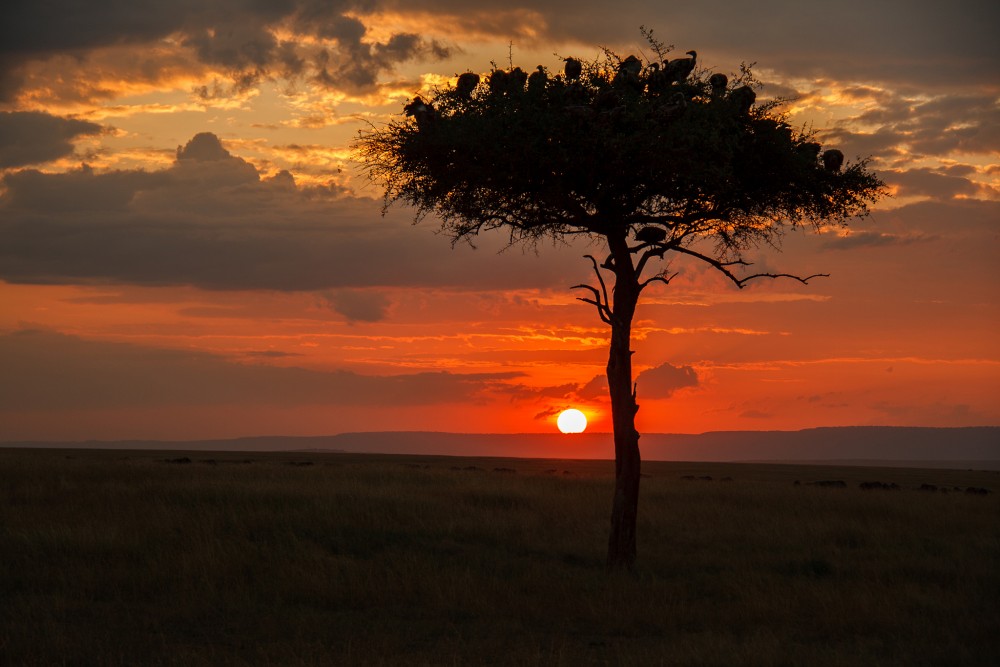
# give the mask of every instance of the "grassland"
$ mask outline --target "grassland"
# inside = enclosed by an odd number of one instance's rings
[[[481,459],[359,455],[0,450],[0,664],[7,665],[802,665],[995,665],[1000,663],[1000,479],[996,472],[729,464],[647,463],[640,507],[640,568],[635,574],[605,575],[602,565],[612,481],[609,462]],[[860,490],[863,481],[895,482],[901,490]],[[844,480],[846,489],[810,485],[820,480]],[[963,492],[969,486],[992,489],[988,496]],[[916,490],[929,483],[950,491]]]

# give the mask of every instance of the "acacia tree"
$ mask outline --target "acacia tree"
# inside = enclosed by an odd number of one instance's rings
[[[636,524],[641,460],[634,418],[639,407],[632,369],[631,326],[641,292],[653,283],[670,284],[669,257],[686,256],[710,266],[740,288],[757,279],[789,278],[804,283],[816,276],[752,272],[748,252],[762,246],[777,248],[784,231],[804,225],[846,224],[852,217],[868,215],[868,206],[884,194],[884,184],[868,170],[866,159],[843,164],[843,154],[834,149],[823,152],[813,133],[790,128],[777,100],[755,106],[757,84],[747,66],[732,78],[697,69],[695,51],[687,58],[667,59],[668,48],[644,31],[657,59],[646,64],[633,55],[623,59],[610,51],[589,63],[567,58],[564,71],[554,76],[540,65],[530,76],[519,67],[495,68],[482,80],[474,73],[461,74],[455,86],[437,90],[428,101],[416,97],[405,109],[407,116],[361,133],[355,145],[372,180],[385,187],[385,207],[399,200],[415,207],[417,220],[435,213],[454,242],[497,228],[508,233],[512,243],[581,235],[598,241],[604,250],[599,259],[587,254],[596,276],[594,284],[575,286],[611,330],[607,374],[614,430],[615,482],[607,560],[607,569],[632,568],[636,557]]]

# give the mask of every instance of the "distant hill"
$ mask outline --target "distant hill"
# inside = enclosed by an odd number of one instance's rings
[[[645,460],[709,461],[755,461],[908,465],[1000,469],[1000,427],[933,428],[919,427],[830,427],[790,431],[725,431],[696,434],[643,434],[640,443]],[[361,432],[311,437],[269,436],[214,440],[168,441],[149,440],[49,442],[0,442],[0,447],[93,448],[98,449],[160,449],[206,451],[307,451],[480,456],[531,458],[613,459],[613,448],[610,433],[560,434],[466,434],[427,432]]]

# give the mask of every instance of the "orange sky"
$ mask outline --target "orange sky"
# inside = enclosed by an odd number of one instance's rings
[[[452,249],[431,220],[411,226],[412,212],[399,207],[380,217],[380,191],[365,181],[349,149],[356,132],[400,113],[405,100],[466,70],[488,71],[492,62],[558,68],[562,54],[594,58],[602,46],[649,55],[637,28],[645,23],[680,52],[696,47],[702,67],[727,73],[752,60],[766,85],[760,97],[787,97],[791,125],[812,127],[851,158],[866,157],[895,194],[849,230],[789,234],[780,253],[760,253],[755,269],[832,275],[806,285],[782,281],[738,290],[705,268],[678,262],[675,282],[647,290],[637,312],[634,344],[642,431],[671,432],[851,425],[1000,425],[1000,243],[1000,84],[993,4],[966,0],[942,9],[930,3],[814,3],[809,11],[780,0],[664,10],[649,2],[592,21],[604,5],[552,3],[478,12],[450,2],[319,3],[297,0],[272,10],[249,3],[209,0],[154,8],[140,18],[73,6],[42,16],[32,3],[16,1],[0,10],[0,368],[0,440],[227,437],[266,434],[307,435],[369,430],[508,432],[554,431],[557,411],[574,406],[588,414],[591,430],[611,430],[601,381],[609,332],[569,287],[589,279],[586,244],[507,249],[498,235]],[[815,39],[819,25],[837,39]]]

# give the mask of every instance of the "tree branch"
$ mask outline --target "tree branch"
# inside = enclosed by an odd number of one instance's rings
[[[672,279],[676,277],[678,272],[668,276],[665,272],[662,272],[640,283],[639,288],[640,292],[653,282],[661,282],[668,286]]]
[[[682,253],[690,255],[707,263],[721,272],[735,284],[741,290],[749,281],[759,278],[790,278],[807,285],[810,279],[821,277],[829,277],[829,274],[818,273],[803,277],[792,274],[782,273],[778,274],[768,273],[761,273],[740,277],[728,269],[733,266],[751,266],[750,262],[740,259],[725,262],[681,246],[677,246],[675,250]]]
[[[602,321],[608,324],[612,324],[613,312],[611,308],[606,284],[601,273],[597,261],[593,256],[588,254],[584,256],[591,261],[600,286],[600,290],[590,285],[582,284],[573,286],[571,289],[586,289],[590,291],[594,294],[594,299],[590,299],[578,297],[577,300],[593,305],[597,308]]]

